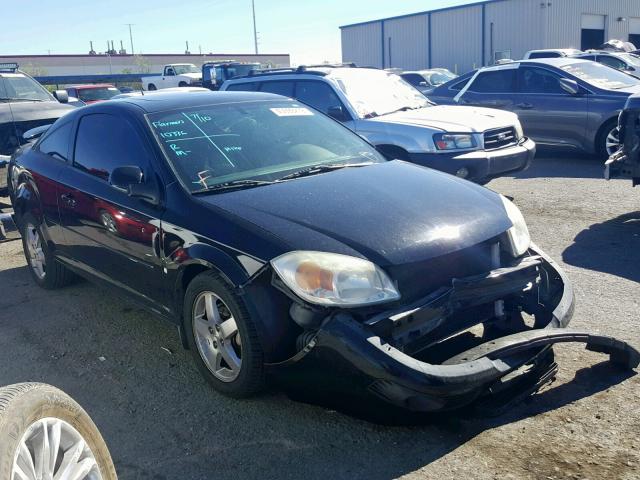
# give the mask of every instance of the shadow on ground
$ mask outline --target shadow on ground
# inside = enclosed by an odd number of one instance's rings
[[[119,296],[84,282],[57,291],[44,291],[33,286],[26,266],[0,271],[0,284],[5,292],[0,298],[0,385],[26,381],[42,381],[62,388],[85,407],[101,430],[111,450],[120,478],[169,479],[226,478],[358,478],[379,479],[396,478],[430,464],[486,430],[555,409],[620,383],[630,376],[604,363],[578,371],[572,381],[541,393],[497,418],[460,417],[456,414],[442,415],[430,424],[398,427],[381,426],[338,413],[334,410],[292,401],[275,389],[250,400],[233,400],[213,392],[198,374],[187,352],[182,350],[174,327],[123,301]]]
[[[562,255],[564,262],[570,265],[623,277],[640,283],[640,211],[634,211],[600,223],[594,224],[577,234],[571,245],[565,249]]]
[[[571,151],[565,151],[561,152],[541,149],[538,152],[529,169],[507,176],[518,179],[543,178],[602,178],[604,182],[604,161],[594,156],[583,153]]]

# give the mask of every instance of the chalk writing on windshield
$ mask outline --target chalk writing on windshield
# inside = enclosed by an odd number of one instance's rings
[[[169,145],[171,149],[178,157],[183,156],[188,156],[191,151],[182,149],[179,145],[175,144],[171,144]]]

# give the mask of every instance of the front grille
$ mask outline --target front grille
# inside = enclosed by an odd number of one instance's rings
[[[517,135],[514,127],[507,127],[503,128],[489,130],[484,133],[484,144],[485,150],[493,150],[517,144]]]

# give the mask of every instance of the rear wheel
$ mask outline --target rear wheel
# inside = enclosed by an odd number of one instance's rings
[[[32,276],[36,283],[40,286],[47,289],[54,289],[62,287],[70,283],[74,277],[73,273],[68,270],[55,259],[42,233],[42,229],[40,224],[31,214],[26,214],[21,220],[21,230],[24,254]]]
[[[242,299],[214,272],[206,271],[195,277],[188,286],[185,296],[183,318],[187,340],[195,362],[202,374],[217,391],[235,397],[246,397],[260,390],[264,385],[263,353],[256,328]]]
[[[612,120],[603,126],[599,134],[597,141],[597,153],[602,158],[608,158],[615,153],[621,148],[618,124],[616,120]]]
[[[148,85],[148,89],[149,91],[153,91],[157,90],[157,87],[153,84],[152,83]]]

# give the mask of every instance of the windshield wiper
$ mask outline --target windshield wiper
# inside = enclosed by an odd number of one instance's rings
[[[193,191],[192,190],[192,194],[197,194],[212,193],[231,190],[236,189],[241,189],[252,188],[277,183],[274,181],[269,181],[253,180],[247,179],[245,180],[237,180],[218,184],[208,187]]]
[[[402,111],[406,111],[418,109],[424,107],[416,106],[405,106],[383,114],[381,115],[388,115]]]
[[[373,162],[362,162],[358,163],[349,163],[333,164],[317,165],[301,170],[292,173],[278,179],[276,182],[286,181],[291,179],[314,175],[330,171],[346,168],[367,166],[373,164]]]
[[[28,98],[18,97],[0,97],[0,101],[34,101],[41,102],[45,100],[39,99]]]

